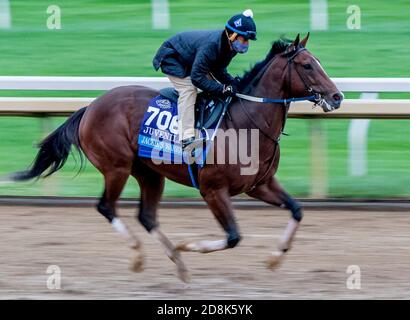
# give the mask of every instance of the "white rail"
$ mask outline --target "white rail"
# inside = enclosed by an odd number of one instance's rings
[[[65,77],[55,76],[51,77],[33,76],[0,76],[0,90],[108,90],[118,86],[129,85],[142,85],[151,87],[155,89],[159,89],[170,85],[168,78],[164,77]],[[410,78],[331,78],[340,90],[351,92],[410,92]]]
[[[406,118],[410,119],[410,100],[394,99],[385,99],[381,100],[373,99],[346,99],[341,108],[330,113],[324,113],[320,107],[312,109],[312,102],[298,102],[291,105],[289,116],[295,118]],[[95,98],[71,98],[47,97],[43,98],[33,97],[26,98],[0,97],[0,115],[29,115],[34,116],[39,115],[43,116],[46,115],[67,115],[76,111],[80,108],[89,105]]]

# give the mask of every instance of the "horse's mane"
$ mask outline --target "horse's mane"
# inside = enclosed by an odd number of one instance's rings
[[[247,93],[250,89],[250,85],[252,82],[255,84],[260,80],[255,78],[258,74],[272,59],[276,55],[285,51],[289,45],[290,45],[291,41],[287,39],[281,38],[281,39],[274,41],[272,45],[271,49],[265,58],[265,59],[255,64],[250,70],[246,71],[239,81],[238,86],[238,90],[243,93]]]

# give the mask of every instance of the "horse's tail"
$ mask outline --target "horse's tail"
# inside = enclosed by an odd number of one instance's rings
[[[76,147],[80,156],[80,170],[83,166],[84,162],[84,158],[81,152],[81,148],[79,138],[79,125],[87,107],[83,107],[72,115],[70,118],[42,141],[38,144],[39,150],[32,164],[28,170],[17,172],[11,175],[9,179],[16,181],[22,181],[29,180],[34,178],[47,177],[49,176],[63,167],[69,155],[72,144]],[[43,173],[47,170],[49,171],[44,174]]]

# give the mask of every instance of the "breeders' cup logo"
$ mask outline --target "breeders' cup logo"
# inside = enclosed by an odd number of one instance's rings
[[[163,109],[167,109],[171,108],[171,102],[169,100],[165,99],[159,99],[161,100],[157,100],[156,103],[159,107]]]
[[[237,19],[239,20],[234,21],[234,23],[236,27],[240,27],[242,24],[241,18]]]

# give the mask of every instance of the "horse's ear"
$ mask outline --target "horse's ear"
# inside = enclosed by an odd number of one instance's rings
[[[308,32],[306,36],[303,40],[301,40],[300,44],[302,47],[306,47],[306,44],[309,38],[310,34],[310,32]]]
[[[299,44],[300,42],[300,35],[299,32],[295,40],[293,41],[292,46],[294,46],[295,49]]]

